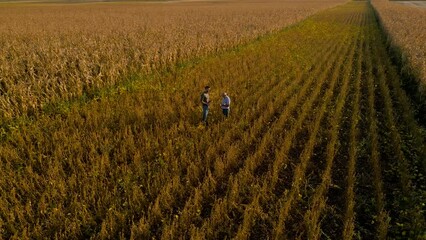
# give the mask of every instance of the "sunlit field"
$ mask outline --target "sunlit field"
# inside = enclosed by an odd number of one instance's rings
[[[2,75],[0,81],[0,104],[1,110],[0,119],[7,120],[23,115],[32,115],[40,109],[45,107],[48,103],[71,99],[86,94],[91,94],[98,89],[114,85],[133,75],[155,74],[159,71],[194,58],[222,51],[257,38],[259,36],[276,31],[295,23],[322,9],[336,5],[342,1],[277,2],[247,3],[237,2],[193,2],[148,4],[144,3],[64,4],[10,4],[0,5],[0,71]]]
[[[401,65],[395,59],[375,10],[369,2],[289,2],[273,1],[266,3],[221,2],[102,4],[30,4],[0,5],[0,98],[1,102],[0,163],[0,238],[7,239],[329,239],[422,239],[425,235],[425,183],[426,135],[425,126],[416,113],[419,107],[406,90],[402,65],[416,70],[416,64]],[[209,126],[202,125],[200,95],[205,85],[211,86]],[[231,99],[230,117],[225,118],[220,110],[221,92],[227,92]]]

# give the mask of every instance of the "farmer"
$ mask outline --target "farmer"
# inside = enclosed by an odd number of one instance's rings
[[[205,86],[204,92],[201,95],[202,110],[203,110],[202,116],[202,120],[205,125],[208,126],[207,117],[209,109],[209,105],[211,101],[210,102],[209,94],[210,88],[209,86]]]
[[[222,101],[221,105],[222,111],[225,117],[228,117],[229,116],[230,106],[231,101],[229,96],[228,96],[226,92],[225,91],[222,95]]]

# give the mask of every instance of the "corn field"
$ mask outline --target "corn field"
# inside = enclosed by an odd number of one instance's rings
[[[421,91],[426,94],[426,89],[423,89],[426,82],[426,40],[426,27],[424,23],[426,22],[426,8],[418,8],[398,5],[398,4],[386,1],[376,0],[372,2],[377,12],[385,30],[388,34],[388,41],[397,46],[403,50],[400,57],[405,65],[407,71],[411,71],[419,77],[422,82],[422,87]]]
[[[89,99],[82,97],[53,104],[51,108],[9,122],[8,126],[2,129],[0,155],[0,233],[3,239],[335,239],[422,239],[425,235],[425,187],[426,132],[423,125],[415,118],[412,104],[402,87],[399,67],[393,64],[386,46],[386,40],[370,2],[356,1],[321,11],[289,27],[279,29],[280,21],[270,33],[227,49],[216,51],[218,45],[203,53],[188,54],[195,48],[186,49],[185,61],[175,65],[165,62],[169,70],[119,83],[103,94]],[[201,125],[200,93],[206,84],[212,87],[209,126]],[[227,91],[232,100],[230,118],[224,119],[220,110],[220,93]],[[103,88],[111,83],[100,79]],[[133,43],[125,41],[130,50]],[[84,74],[76,68],[75,73]]]
[[[322,9],[341,3],[341,0],[334,0],[329,2],[313,1],[301,3],[295,2],[282,3],[270,1],[271,2],[248,4],[237,2],[223,4],[201,3],[159,4],[127,3],[57,5],[17,4],[8,4],[0,5],[0,109],[0,121],[6,121],[24,115],[34,115],[40,108],[44,108],[50,103],[65,99],[69,100],[84,94],[90,95],[99,88],[115,85],[123,79],[136,74],[153,74],[191,58],[221,51],[256,38],[260,35],[276,31],[285,26],[293,24]]]

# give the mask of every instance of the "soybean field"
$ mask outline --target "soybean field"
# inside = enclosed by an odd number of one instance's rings
[[[56,99],[26,115],[16,114],[2,123],[0,158],[0,237],[6,239],[319,239],[421,239],[425,236],[425,181],[426,137],[425,124],[417,119],[415,107],[401,84],[404,80],[389,53],[386,39],[370,2],[356,0],[328,8],[286,27],[230,47],[183,60],[143,74],[133,74],[124,80],[72,98]],[[208,127],[201,124],[200,94],[205,85],[211,86],[211,102]],[[232,99],[229,119],[223,118],[220,108],[220,94],[225,90]]]

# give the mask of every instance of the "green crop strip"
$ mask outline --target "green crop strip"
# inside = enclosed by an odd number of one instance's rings
[[[71,100],[50,104],[32,115],[4,123],[0,154],[0,216],[0,235],[6,239],[50,238],[169,239],[239,239],[330,238],[334,239],[379,238],[417,238],[422,236],[424,192],[420,169],[424,153],[425,133],[416,121],[408,99],[400,85],[398,71],[390,61],[371,6],[366,2],[352,2],[318,14],[290,27],[229,50],[185,61],[148,75],[131,74],[117,85],[96,90]],[[199,96],[205,84],[212,87],[209,127],[202,126]],[[220,93],[227,91],[232,100],[230,118],[223,118],[220,108]]]

